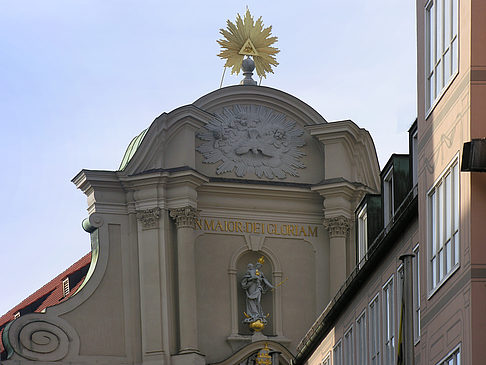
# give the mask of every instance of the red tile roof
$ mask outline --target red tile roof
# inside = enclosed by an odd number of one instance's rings
[[[91,251],[63,272],[32,294],[10,310],[7,313],[0,317],[0,354],[4,355],[4,349],[1,337],[4,328],[7,323],[13,320],[16,313],[26,314],[33,312],[41,312],[46,308],[57,304],[64,301],[73,295],[82,283],[84,281],[87,270],[91,261]],[[71,287],[69,294],[63,297],[63,280],[74,275],[72,274],[78,274],[83,275],[73,288]]]

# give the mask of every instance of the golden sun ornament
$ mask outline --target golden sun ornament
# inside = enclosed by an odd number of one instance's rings
[[[232,73],[240,73],[242,63],[245,56],[251,56],[255,63],[256,73],[261,77],[266,77],[266,73],[273,73],[272,66],[278,66],[275,56],[279,51],[276,47],[269,47],[277,41],[277,37],[270,37],[272,28],[271,25],[265,29],[261,17],[255,22],[248,9],[243,19],[238,13],[235,24],[228,20],[227,23],[227,29],[220,29],[220,33],[226,38],[217,41],[223,50],[217,55],[226,60],[225,67],[232,67]]]

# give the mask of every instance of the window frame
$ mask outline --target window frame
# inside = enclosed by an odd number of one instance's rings
[[[62,282],[62,286],[63,298],[69,295],[70,291],[70,284],[69,277],[66,277]]]
[[[429,300],[442,286],[461,266],[460,258],[461,254],[460,250],[461,218],[460,173],[459,158],[459,151],[445,167],[437,179],[433,182],[432,186],[426,193],[427,204],[427,276],[428,298]],[[434,236],[435,232],[435,227],[431,220],[435,219],[438,220],[432,212],[433,207],[437,210],[437,206],[443,210],[443,214],[446,214],[444,192],[442,194],[443,203],[439,203],[440,196],[436,197],[437,203],[433,204],[432,194],[440,193],[439,187],[444,186],[442,190],[446,191],[445,182],[448,174],[451,176],[451,181],[454,185],[451,188],[451,204],[456,204],[456,199],[455,194],[457,189],[457,198],[458,212],[453,211],[455,207],[451,208],[450,216],[451,222],[451,237],[444,242],[440,242],[441,248],[433,250],[437,240],[441,241],[441,236],[438,238]],[[443,267],[444,273],[441,279],[433,281],[437,274],[440,276],[440,262],[437,267],[435,275],[432,267],[434,259],[441,260],[440,251],[443,250]],[[451,256],[451,269],[447,272],[445,271],[447,267],[447,249],[446,245],[450,241],[451,255],[457,256],[457,262],[452,262]],[[447,228],[443,221],[442,226],[442,236],[445,237]],[[453,174],[455,167],[457,170],[457,188],[455,178]],[[455,228],[455,223],[456,214],[458,219],[456,232]],[[457,242],[452,243],[455,235],[457,235]],[[437,229],[440,235],[440,225]],[[438,216],[437,211],[435,215]]]
[[[333,365],[343,365],[343,354],[342,343],[342,339],[340,338],[333,348],[332,355],[333,353],[333,362],[332,360]],[[338,359],[335,357],[339,356],[339,358]],[[337,356],[335,355],[338,354]]]
[[[452,351],[451,351],[439,361],[436,365],[447,365],[446,361],[450,360],[452,356],[453,357],[456,357],[457,360],[457,353],[459,356],[459,362],[456,361],[456,363],[452,365],[460,365],[461,361],[461,344],[460,342],[457,346],[456,345]]]
[[[381,347],[381,328],[380,295],[380,290],[370,301],[368,304],[368,309],[369,313],[368,318],[369,324],[368,328],[369,334],[369,349],[368,353],[369,355],[369,359],[368,363],[371,365],[380,365],[381,363],[382,350]],[[376,314],[374,318],[371,316],[376,313],[370,308],[374,302],[377,307]],[[377,352],[374,354],[372,353],[373,345],[375,345]],[[373,328],[376,332],[376,339],[372,332]],[[376,355],[376,362],[373,362],[373,355]],[[372,322],[373,318],[375,321],[375,323]],[[374,342],[376,340],[376,345]]]
[[[414,187],[418,182],[418,130],[415,130],[411,137],[412,163],[412,186]]]
[[[383,178],[383,221],[385,229],[393,220],[395,206],[394,208],[394,176],[393,172],[395,172],[392,165],[389,170],[388,170]]]
[[[366,202],[359,211],[357,215],[358,223],[358,264],[360,268],[362,266],[362,262],[365,257],[368,250],[368,229],[367,204]]]
[[[352,323],[345,332],[342,339],[343,343],[342,350],[342,360],[343,364],[348,365],[354,365],[355,363],[355,343],[354,338],[353,323]]]
[[[395,358],[396,352],[396,327],[395,322],[396,318],[395,311],[395,285],[394,274],[392,274],[382,287],[382,317],[383,331],[382,336],[383,352],[382,350],[384,364],[393,363]],[[391,346],[391,354],[389,359],[384,358],[389,352],[390,344]],[[389,288],[387,292],[391,295],[388,298],[385,292],[386,288]],[[390,318],[387,317],[388,313],[387,310],[389,309],[391,311]],[[387,337],[388,332],[391,332],[391,337]]]
[[[331,365],[331,351],[329,351],[322,361],[321,364],[322,365]]]
[[[419,342],[421,337],[420,324],[421,305],[420,290],[420,244],[415,244],[417,245],[413,248],[413,252],[416,256],[412,258],[413,288],[413,309],[414,339],[414,345],[417,345]]]
[[[460,20],[459,13],[459,0],[428,0],[424,8],[424,70],[425,120],[429,117],[433,110],[459,73],[460,47],[459,31],[460,27],[459,20]],[[431,71],[431,47],[433,47],[434,58],[437,58],[437,43],[441,42],[445,43],[443,39],[445,34],[445,24],[444,20],[446,16],[444,12],[444,2],[450,2],[451,7],[450,20],[450,31],[451,35],[447,45],[442,45],[443,48],[439,59],[435,61]],[[437,67],[443,68],[446,52],[450,52],[450,64],[451,70],[456,60],[456,67],[451,72],[446,82],[444,82],[444,70],[438,71],[442,74],[440,83],[443,84],[438,93],[435,89],[437,85]],[[437,30],[437,6],[438,2],[441,6],[440,10],[443,14],[440,22],[441,32],[440,39],[436,36]],[[432,27],[429,23],[429,16],[431,8],[434,7],[433,37],[434,45],[430,45]],[[429,81],[432,75],[435,95],[433,99]],[[453,44],[456,40],[456,56],[454,60],[453,52]],[[454,24],[456,25],[456,32],[454,35]],[[454,23],[453,15],[456,18]],[[455,14],[452,13],[454,8]]]
[[[356,331],[355,335],[356,361],[356,365],[366,365],[368,364],[367,331],[367,322],[366,307],[358,316],[355,321],[355,325]],[[363,326],[363,337],[361,338],[360,326],[359,323]],[[358,345],[362,345],[363,353],[360,353]],[[358,340],[362,338],[362,343]],[[358,356],[359,353],[362,356]]]

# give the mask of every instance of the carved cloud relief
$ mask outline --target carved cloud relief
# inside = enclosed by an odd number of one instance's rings
[[[305,164],[299,160],[305,155],[300,148],[306,144],[303,137],[304,131],[296,126],[295,122],[289,119],[284,115],[262,106],[252,105],[235,105],[230,108],[225,108],[219,113],[197,134],[198,138],[204,141],[197,149],[204,157],[203,163],[213,163],[222,162],[216,169],[217,174],[234,171],[238,177],[243,177],[248,173],[253,173],[260,177],[285,179],[288,175],[299,176],[297,169],[305,168]]]

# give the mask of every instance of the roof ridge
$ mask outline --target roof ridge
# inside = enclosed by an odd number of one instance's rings
[[[11,320],[10,316],[24,307],[29,303],[33,302],[38,299],[44,294],[55,289],[54,283],[58,281],[63,277],[68,275],[78,265],[80,268],[90,263],[87,259],[91,257],[91,251],[90,251],[62,272],[56,276],[34,292],[28,296],[0,317],[0,326],[5,323]],[[52,286],[51,290],[47,290]]]

